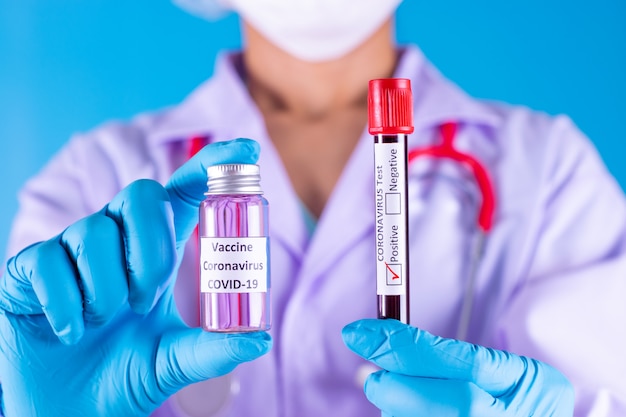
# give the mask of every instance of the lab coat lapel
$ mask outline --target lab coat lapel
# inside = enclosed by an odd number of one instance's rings
[[[245,127],[235,127],[228,133],[229,137],[248,137],[255,138],[260,146],[261,150],[258,162],[261,168],[261,185],[265,196],[269,203],[269,226],[272,245],[281,244],[294,257],[298,259],[302,257],[306,248],[308,238],[306,229],[302,219],[298,198],[288,176],[280,157],[267,132],[261,114],[253,107],[248,105],[247,114],[241,116],[248,121]]]
[[[262,150],[259,162],[261,166],[262,185],[270,206],[270,233],[273,244],[281,244],[296,258],[302,258],[307,245],[308,238],[306,229],[301,214],[302,210],[298,198],[277,152],[267,135],[260,135],[264,139],[259,140]]]
[[[229,102],[228,108],[216,107],[218,114],[213,120],[221,126],[217,140],[228,140],[239,137],[246,137],[255,139],[259,143],[261,150],[258,162],[261,168],[261,184],[265,196],[269,203],[269,226],[272,245],[280,244],[296,259],[302,258],[308,240],[307,233],[300,214],[299,200],[294,190],[278,153],[269,137],[262,115],[250,96],[240,78],[231,67],[223,68],[222,74],[226,77],[225,88],[220,87],[219,96],[224,99],[219,102]]]
[[[373,172],[373,144],[368,134],[364,132],[349,160],[323,212],[310,244],[303,267],[303,273],[312,278],[318,277],[328,271],[344,253],[352,248],[368,236],[373,227],[373,185],[374,181]]]

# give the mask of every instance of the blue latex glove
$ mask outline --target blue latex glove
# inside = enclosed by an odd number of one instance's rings
[[[343,331],[344,342],[351,350],[383,369],[370,375],[365,383],[365,393],[368,399],[386,415],[398,417],[467,416],[485,417],[500,416],[538,416],[571,417],[573,413],[574,395],[572,386],[562,374],[552,367],[533,359],[460,341],[438,337],[395,320],[377,320],[369,319],[355,322],[345,327]]]
[[[151,180],[141,180],[133,183],[119,193],[104,209],[73,224],[58,236],[27,248],[9,261],[0,286],[0,370],[6,415],[12,417],[41,416],[146,416],[177,390],[189,384],[228,373],[239,363],[255,359],[270,350],[271,340],[267,333],[229,335],[209,333],[197,328],[188,328],[178,315],[173,296],[173,280],[185,244],[198,220],[198,206],[206,189],[206,166],[219,163],[255,163],[259,150],[256,142],[244,139],[207,146],[177,171],[165,187]]]

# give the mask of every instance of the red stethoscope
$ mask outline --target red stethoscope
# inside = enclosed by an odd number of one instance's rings
[[[475,158],[468,154],[457,150],[454,145],[458,124],[454,122],[447,122],[440,125],[441,143],[421,148],[415,148],[409,151],[408,156],[408,163],[410,164],[420,157],[429,157],[443,159],[448,159],[458,163],[467,168],[472,174],[480,192],[482,198],[477,221],[478,228],[486,235],[491,229],[493,221],[493,216],[495,208],[495,201],[494,188],[488,173],[483,164]]]
[[[474,289],[478,266],[482,257],[483,249],[486,237],[492,228],[495,208],[496,204],[493,183],[484,165],[474,157],[455,148],[454,143],[458,126],[457,122],[445,122],[439,126],[441,141],[437,144],[411,149],[408,154],[408,161],[409,165],[421,158],[429,158],[450,160],[466,168],[472,175],[480,193],[481,199],[477,221],[478,235],[472,246],[469,273],[463,299],[461,312],[456,335],[457,339],[462,340],[466,338],[471,316]],[[190,138],[188,156],[193,156],[209,142],[207,136],[197,136]]]

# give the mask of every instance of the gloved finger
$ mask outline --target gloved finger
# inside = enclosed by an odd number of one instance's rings
[[[129,290],[128,301],[132,309],[139,314],[145,314],[151,309],[174,270],[177,258],[174,233],[173,216],[168,194],[162,186],[153,180],[138,180],[128,186],[115,196],[111,202],[104,209],[105,214],[115,220],[118,226],[122,231],[122,238],[125,250],[125,265],[127,273]]]
[[[85,321],[97,325],[104,325],[110,321],[128,299],[128,284],[126,272],[124,248],[120,231],[114,220],[97,212],[81,220],[68,227],[60,236],[60,240],[70,257],[74,261],[79,278],[79,286],[82,291],[83,305],[83,316]]]
[[[389,371],[406,375],[432,378],[451,379],[473,382],[496,398],[515,385],[520,377],[524,374],[527,362],[518,356],[507,352],[488,348],[460,341],[435,336],[423,330],[407,325],[395,320],[383,320],[368,319],[355,322],[346,326],[342,333],[344,341],[349,348],[362,357]]]
[[[205,197],[207,179],[206,171],[209,166],[230,163],[242,163],[251,164],[257,162],[260,150],[258,143],[249,139],[240,138],[230,141],[214,143],[206,146],[193,157],[173,173],[166,186],[175,216],[175,224],[177,247],[182,247],[191,235],[198,221],[198,212],[200,203]]]
[[[197,328],[192,328],[165,334],[162,338],[157,354],[157,377],[158,385],[166,396],[170,395],[190,384],[227,374],[239,364],[253,360],[265,354],[271,349],[272,340],[269,334],[265,332],[258,332],[235,334],[221,334],[207,332]]]
[[[395,417],[429,417],[433,416],[442,417],[464,416],[469,417],[500,417],[504,415],[505,409],[504,404],[487,393],[471,382],[455,380],[416,377],[384,371],[380,371],[369,375],[364,389],[367,399],[386,414]]]
[[[58,237],[30,246],[19,253],[8,261],[6,271],[0,287],[0,305],[2,309],[17,315],[35,315],[44,313],[54,332],[62,342],[69,345],[78,341],[84,335],[83,309],[81,292],[79,288],[74,264],[61,244]]]

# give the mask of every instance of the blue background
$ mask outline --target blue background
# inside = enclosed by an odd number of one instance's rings
[[[210,24],[186,14],[165,0],[0,0],[0,173],[2,180],[3,203],[0,207],[0,254],[4,252],[11,220],[17,208],[16,192],[25,180],[37,172],[74,132],[87,130],[108,119],[129,117],[138,112],[175,104],[211,73],[215,55],[220,49],[237,47],[240,43],[237,19],[234,15]],[[626,189],[626,3],[622,0],[527,0],[519,3],[499,0],[406,0],[400,9],[397,24],[399,42],[418,42],[427,55],[446,75],[475,96],[526,105],[552,114],[566,113],[592,138],[611,171]]]

